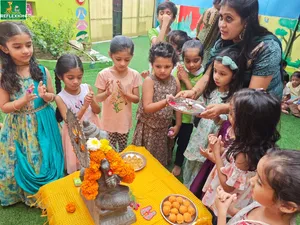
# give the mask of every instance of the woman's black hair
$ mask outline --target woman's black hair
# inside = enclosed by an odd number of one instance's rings
[[[164,2],[158,5],[157,10],[157,16],[159,13],[159,11],[163,10],[168,9],[172,12],[173,16],[173,19],[175,19],[177,15],[177,11],[178,11],[176,6],[173,2],[167,1],[169,2]]]
[[[177,47],[176,51],[177,50],[180,53],[185,42],[191,40],[191,39],[185,31],[179,30],[173,30],[169,32],[167,36],[166,41],[171,44],[175,44]]]
[[[171,58],[172,62],[174,66],[176,65],[178,61],[178,57],[175,50],[171,44],[164,42],[160,42],[151,46],[149,53],[149,61],[152,65],[153,64],[156,58],[156,57]]]
[[[241,76],[241,71],[238,67],[238,69],[232,71],[233,73],[231,82],[229,84],[229,89],[228,94],[227,96],[223,98],[223,101],[230,99],[235,92],[242,88],[241,84],[241,80],[242,74]],[[209,79],[203,94],[204,98],[208,99],[210,98],[210,94],[218,87],[215,83],[213,73],[214,75],[214,63],[216,59],[215,59],[212,64],[211,75],[210,73]],[[224,50],[217,56],[227,56],[230,58],[237,64],[240,55],[240,51],[237,50],[239,49],[233,48],[228,48]]]
[[[9,54],[7,54],[0,50],[0,56],[2,68],[2,73],[0,85],[4,90],[11,94],[18,92],[21,90],[20,76],[17,73],[17,66]],[[22,23],[18,22],[0,22],[0,45],[7,48],[6,43],[14,36],[19,35],[23,33],[27,34],[31,39],[32,35],[28,28]],[[30,74],[32,79],[39,82],[43,80],[43,74],[36,61],[33,55],[29,62]]]
[[[300,79],[300,72],[298,71],[294,72],[291,76],[292,77],[290,78],[295,77],[299,79]]]
[[[56,66],[54,71],[55,73],[55,80],[56,92],[57,94],[61,92],[62,88],[61,84],[61,80],[63,79],[64,74],[71,70],[71,69],[78,68],[82,71],[82,74],[84,71],[82,62],[79,57],[73,54],[63,54],[57,61]],[[56,109],[56,118],[58,122],[62,122],[63,119],[57,107]]]
[[[262,37],[271,34],[266,28],[260,25],[259,20],[259,5],[258,0],[221,0],[221,6],[228,6],[236,11],[236,12],[241,18],[242,22],[245,22],[245,27],[243,36],[242,40],[238,44],[241,51],[241,56],[238,60],[238,66],[241,71],[247,71],[247,62],[251,57],[251,52],[257,44],[255,41],[255,37]],[[233,41],[223,41],[224,47]]]
[[[119,35],[113,38],[110,43],[110,53],[113,54],[118,52],[130,50],[130,55],[133,55],[134,51],[134,45],[133,41],[129,38],[125,36]]]
[[[255,171],[259,160],[264,156],[269,148],[275,147],[275,143],[279,140],[280,136],[279,132],[277,130],[277,126],[279,122],[281,113],[281,102],[277,97],[263,90],[243,89],[234,94],[231,102],[234,116],[234,123],[233,127],[235,135],[235,139],[226,152],[226,157],[229,161],[230,156],[236,157],[240,153],[244,153],[247,159],[249,171]]]
[[[270,149],[266,155],[267,159],[265,164],[264,171],[268,183],[274,191],[274,201],[281,201],[285,203],[292,202],[300,206],[300,196],[299,192],[300,188],[300,151],[296,150],[271,149]],[[298,208],[297,212],[298,214],[300,210]]]
[[[195,48],[199,49],[199,55],[202,59],[203,57],[204,51],[204,47],[200,41],[198,40],[190,40],[186,42],[185,42],[182,48],[182,57],[184,60],[186,50],[191,48]]]

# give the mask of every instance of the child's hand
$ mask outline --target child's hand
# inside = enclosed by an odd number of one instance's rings
[[[23,97],[25,102],[27,103],[37,98],[38,97],[37,95],[33,93],[34,88],[35,88],[34,84],[31,84],[28,88],[24,96]]]
[[[141,72],[141,74],[140,74],[144,79],[150,75],[150,72],[148,70],[146,71]]]
[[[162,18],[162,25],[167,25],[168,27],[171,23],[172,19],[172,17],[166,14],[164,14]]]
[[[91,90],[85,97],[84,100],[84,104],[83,104],[86,108],[87,106],[88,108],[89,104],[90,106],[93,100],[94,94]]]
[[[166,95],[166,100],[168,103],[171,102],[175,101],[175,97],[171,94],[172,95]]]
[[[228,209],[230,208],[232,203],[237,200],[237,198],[236,194],[233,194],[233,195],[226,192],[225,192],[221,186],[218,186],[217,190],[217,194],[215,200],[215,204],[219,212],[222,211],[226,213],[227,213]]]
[[[213,162],[215,162],[215,158],[213,153],[211,149],[207,148],[208,149],[202,149],[204,148],[200,147],[200,154],[209,160]]]
[[[116,82],[118,86],[119,90],[120,91],[122,95],[126,96],[127,93],[124,87],[120,81],[118,79]]]
[[[213,138],[211,138],[210,144],[212,148],[215,158],[221,155],[222,153],[222,149],[224,145],[225,144],[221,141],[222,137],[220,134],[219,136],[216,140]]]
[[[174,126],[169,128],[168,136],[172,139],[175,138],[179,131],[180,127],[181,126],[175,126],[177,125]]]
[[[178,71],[178,76],[177,74],[178,79],[184,81],[189,79],[188,74],[185,70],[183,66],[182,65],[178,65],[177,67]]]
[[[108,82],[107,80],[105,91],[107,96],[110,96],[112,93],[112,82],[114,81],[110,80]]]
[[[43,97],[46,95],[47,91],[45,84],[43,84],[43,81],[40,81],[38,87],[38,93],[41,98],[45,98]]]

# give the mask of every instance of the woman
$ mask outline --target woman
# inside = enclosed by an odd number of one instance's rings
[[[241,88],[245,87],[254,88],[262,88],[272,93],[281,98],[283,87],[281,68],[281,54],[282,50],[280,41],[271,33],[265,28],[259,25],[258,16],[258,0],[223,0],[221,3],[219,23],[219,26],[221,37],[215,44],[211,51],[211,57],[209,64],[216,55],[226,48],[239,48],[241,52],[241,56],[238,65],[239,70],[245,71],[243,76],[238,78],[240,81]],[[180,96],[197,99],[202,93],[207,83],[211,68],[209,65],[205,74],[197,83],[192,90],[182,91],[176,96]],[[206,111],[200,114],[201,117],[211,119],[217,117],[218,115],[228,113],[229,105],[227,104],[213,104],[208,106]]]
[[[207,63],[210,56],[210,51],[211,49],[214,45],[219,35],[218,23],[219,17],[220,4],[221,0],[213,0],[213,7],[210,8],[205,11],[197,23],[196,31],[196,35],[204,46],[205,46],[204,55],[202,63],[204,66]],[[204,25],[201,31],[200,32],[200,28],[202,24]]]

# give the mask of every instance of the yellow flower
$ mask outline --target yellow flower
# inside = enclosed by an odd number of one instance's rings
[[[96,138],[89,138],[87,142],[87,146],[88,150],[92,151],[96,151],[100,149],[101,147],[101,142]]]

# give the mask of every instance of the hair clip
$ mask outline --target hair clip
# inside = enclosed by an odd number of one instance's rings
[[[218,56],[217,55],[216,60],[220,60],[223,65],[228,66],[229,66],[231,70],[235,70],[239,68],[238,67],[236,64],[230,57],[226,56]]]

